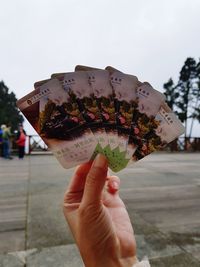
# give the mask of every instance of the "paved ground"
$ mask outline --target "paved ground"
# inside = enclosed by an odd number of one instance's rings
[[[200,266],[200,154],[161,154],[152,155],[119,173],[121,180],[121,196],[126,204],[135,230],[138,247],[138,254],[140,258],[146,255],[150,258],[153,267],[190,266]],[[22,161],[15,159],[11,161],[0,159],[0,267],[81,267],[81,261],[72,237],[63,217],[61,206],[63,194],[73,170],[64,170],[52,156],[31,156]]]

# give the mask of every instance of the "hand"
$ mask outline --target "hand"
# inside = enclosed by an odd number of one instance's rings
[[[87,163],[79,166],[71,180],[71,182],[65,194],[64,201],[64,214],[68,222],[76,242],[78,246],[83,260],[86,267],[123,267],[131,267],[137,261],[136,256],[136,244],[133,231],[129,217],[124,204],[118,194],[119,184],[120,182],[118,177],[114,176],[107,176],[108,167],[106,158],[102,155],[99,154],[96,158],[93,163]]]

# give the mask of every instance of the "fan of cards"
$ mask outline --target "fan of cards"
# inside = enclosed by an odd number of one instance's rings
[[[115,172],[120,171],[132,162],[136,162],[154,151],[161,149],[184,132],[184,127],[172,111],[165,102],[165,96],[161,93],[157,91],[147,82],[140,82],[136,76],[125,74],[112,67],[108,67],[104,70],[83,66],[76,66],[75,72],[53,74],[50,79],[34,83],[35,90],[25,96],[17,102],[19,108],[37,132],[52,151],[58,160],[64,168],[69,168],[91,160],[99,153],[103,154],[107,157],[109,166]]]

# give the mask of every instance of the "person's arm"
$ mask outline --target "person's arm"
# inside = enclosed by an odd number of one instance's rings
[[[65,194],[64,201],[64,214],[69,225],[81,254],[84,263],[86,267],[115,267],[150,266],[148,265],[137,265],[142,263],[138,263],[136,255],[136,244],[134,234],[126,208],[118,193],[120,181],[117,176],[107,176],[108,167],[106,158],[102,155],[98,155],[92,164],[90,163],[84,164],[78,167]]]
[[[7,128],[7,135],[9,139],[10,137],[11,139],[12,135],[10,128]]]

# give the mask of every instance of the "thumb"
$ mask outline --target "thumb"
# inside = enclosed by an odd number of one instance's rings
[[[95,159],[88,173],[86,180],[82,201],[83,205],[94,204],[95,202],[98,203],[101,201],[101,194],[105,184],[107,176],[108,166],[106,157],[101,154],[98,154]]]

